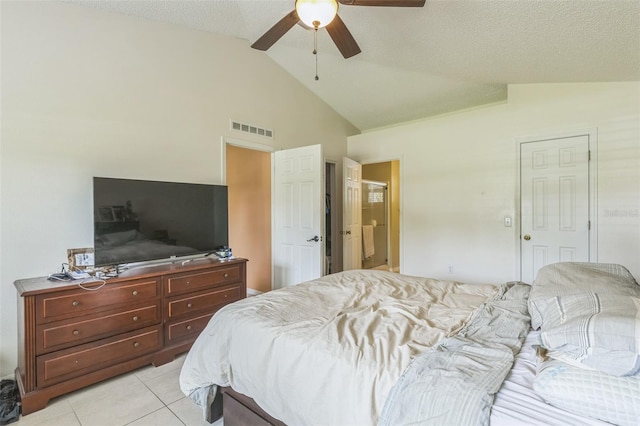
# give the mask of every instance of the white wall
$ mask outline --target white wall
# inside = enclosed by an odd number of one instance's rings
[[[640,281],[640,83],[622,83],[511,85],[508,102],[410,123],[350,137],[348,143],[349,156],[364,163],[392,158],[401,158],[401,268],[404,273],[475,282],[500,282],[518,279],[518,220],[511,229],[503,226],[503,216],[517,217],[517,138],[531,136],[551,136],[573,131],[597,129],[598,163],[597,197],[598,261],[624,264]],[[453,265],[453,274],[448,274],[448,265]]]
[[[13,284],[15,279],[46,275],[57,270],[66,259],[67,248],[92,247],[92,176],[103,176],[204,183],[221,183],[221,140],[222,136],[283,148],[322,143],[326,157],[339,161],[346,153],[346,137],[358,131],[262,53],[249,48],[249,42],[89,9],[76,5],[48,2],[2,2],[1,31],[2,72],[1,187],[0,376],[9,375],[17,365],[16,294]],[[230,118],[275,130],[273,141],[228,130]]]

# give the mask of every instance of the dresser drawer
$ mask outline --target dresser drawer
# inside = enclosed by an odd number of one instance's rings
[[[189,273],[166,277],[166,295],[174,295],[189,292],[203,290],[210,287],[238,282],[241,278],[241,264],[234,264],[211,271]]]
[[[167,321],[180,316],[206,310],[211,311],[215,306],[227,304],[242,298],[240,287],[239,285],[234,285],[221,288],[210,291],[197,293],[193,293],[180,297],[169,299],[167,303],[166,316]]]
[[[162,345],[162,335],[161,326],[158,325],[126,334],[37,357],[37,383],[39,387],[47,386],[105,368],[159,349]]]
[[[195,339],[206,326],[214,314],[210,313],[205,315],[166,325],[165,334],[166,344],[169,345],[189,339]]]
[[[130,281],[126,283],[109,285],[109,283],[97,290],[85,290],[81,289],[66,291],[55,294],[40,295],[36,297],[37,311],[36,323],[40,324],[60,319],[70,318],[92,312],[114,309],[114,305],[131,303],[135,303],[141,300],[160,296],[160,281],[156,279]]]
[[[100,316],[84,319],[73,319],[37,326],[36,335],[36,353],[40,355],[45,353],[88,342],[160,323],[161,319],[161,308],[160,301],[156,299],[155,303],[108,312]]]

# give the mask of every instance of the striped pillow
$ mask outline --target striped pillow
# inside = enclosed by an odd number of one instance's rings
[[[562,354],[588,367],[617,376],[635,375],[640,373],[640,297],[612,294],[603,294],[592,292],[584,292],[583,294],[563,295],[551,298],[534,301],[535,308],[541,313],[543,318],[539,343],[545,348]]]
[[[544,319],[544,314],[537,305],[540,302],[556,296],[571,295],[579,295],[589,291],[601,294],[616,294],[640,297],[640,287],[634,278],[626,268],[617,264],[563,262],[545,266],[539,270],[533,283],[529,298],[529,308],[533,329],[539,329]]]

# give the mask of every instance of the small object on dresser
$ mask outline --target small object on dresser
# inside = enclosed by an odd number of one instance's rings
[[[218,257],[219,261],[225,261],[231,258],[231,248],[227,247],[222,247],[218,249],[213,253]]]

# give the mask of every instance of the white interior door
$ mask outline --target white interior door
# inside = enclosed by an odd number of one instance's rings
[[[557,139],[522,143],[520,147],[521,187],[521,280],[528,283],[532,282],[540,268],[548,264],[565,261],[590,262],[589,171],[589,140],[587,135]]]
[[[361,236],[362,232],[362,166],[355,161],[345,157],[343,160],[343,230],[341,231],[343,239],[343,270],[361,269],[362,265],[362,240]]]
[[[322,276],[324,264],[324,244],[322,238],[324,234],[324,190],[323,171],[324,163],[321,144],[305,147],[274,152],[274,201],[273,216],[274,220],[273,253],[274,289],[290,286]]]

